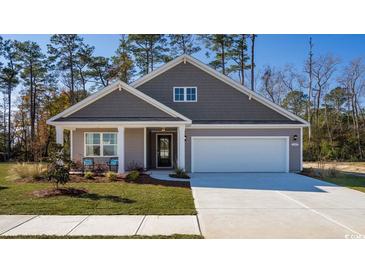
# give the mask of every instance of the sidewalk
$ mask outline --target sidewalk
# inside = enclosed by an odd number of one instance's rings
[[[154,215],[105,215],[101,216],[95,215],[62,216],[54,215],[0,215],[0,236],[28,235],[50,235],[67,236],[65,235],[92,236],[100,235],[109,236],[124,236],[143,235],[147,236],[160,235],[185,234],[194,235],[201,235],[197,217],[194,215],[164,215],[160,216]]]

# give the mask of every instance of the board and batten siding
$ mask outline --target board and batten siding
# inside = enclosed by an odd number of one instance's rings
[[[181,63],[136,88],[160,102],[189,118],[193,120],[247,120],[258,121],[262,120],[279,121],[290,121],[290,119],[273,110],[252,98],[251,101],[247,96],[236,89],[189,63]],[[197,87],[197,102],[173,102],[173,87]]]
[[[187,127],[186,132],[185,158],[186,170],[191,173],[191,144],[193,136],[263,136],[267,137],[274,136],[289,136],[289,172],[297,172],[301,170],[301,135],[300,128],[284,129],[188,129]],[[294,135],[297,135],[297,141],[292,140]]]
[[[127,169],[129,165],[133,162],[143,166],[144,158],[144,128],[125,128],[125,168]],[[84,132],[118,132],[117,128],[88,128],[86,129],[78,129],[74,130],[73,135],[73,139],[72,143],[73,149],[72,148],[73,154],[71,158],[74,162],[81,161],[84,156]],[[111,157],[93,157],[96,163],[105,163]]]

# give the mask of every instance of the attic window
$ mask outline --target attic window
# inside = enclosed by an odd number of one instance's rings
[[[197,102],[197,88],[195,87],[174,87],[173,90],[173,101],[176,102]]]

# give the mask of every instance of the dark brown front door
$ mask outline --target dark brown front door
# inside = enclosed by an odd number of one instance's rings
[[[172,136],[170,135],[157,135],[157,167],[161,168],[162,167],[172,167]]]

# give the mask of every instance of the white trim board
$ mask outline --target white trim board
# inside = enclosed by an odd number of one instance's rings
[[[49,122],[50,125],[55,125],[60,126],[60,127],[65,129],[74,128],[116,128],[121,126],[130,128],[153,127],[177,127],[181,125],[191,124],[190,123],[185,121],[173,122],[169,121],[169,122],[118,122],[97,122],[93,121],[87,122],[69,122],[63,121],[65,122]]]
[[[121,81],[117,81],[109,86],[91,95],[80,102],[70,107],[57,115],[50,118],[47,122],[49,124],[58,124],[59,122],[53,120],[63,117],[67,117],[90,104],[103,97],[110,93],[119,89],[120,92],[126,91],[145,101],[155,107],[168,114],[173,117],[177,117],[187,122],[191,123],[191,120],[183,115],[168,107],[154,99]]]
[[[189,129],[247,129],[272,129],[270,128],[276,129],[297,128],[301,128],[306,127],[305,125],[301,124],[192,124],[186,127]]]
[[[286,167],[287,174],[290,170],[290,147],[289,149],[290,141],[290,137],[288,136],[192,136],[191,139],[191,172],[194,173],[194,146],[195,148],[194,140],[201,139],[284,139],[286,143],[286,153],[285,151],[286,157],[285,161]]]
[[[239,91],[247,95],[250,99],[253,98],[259,102],[276,111],[292,120],[297,120],[301,122],[306,126],[310,126],[308,122],[281,107],[262,96],[256,93],[225,75],[215,70],[207,65],[196,59],[190,56],[185,54],[163,65],[159,68],[148,74],[131,83],[131,86],[137,88],[141,85],[154,78],[166,71],[174,67],[182,62],[186,63],[187,62],[199,68],[218,79],[233,87]]]

